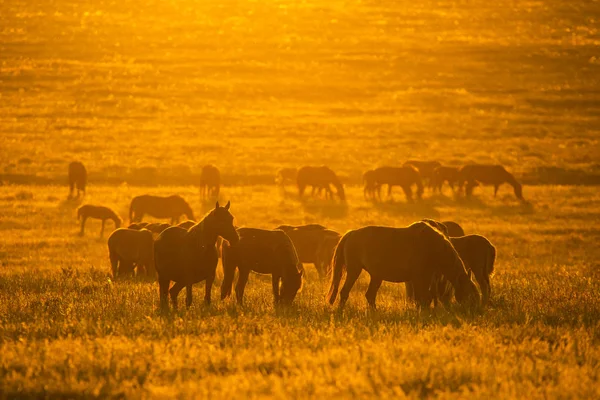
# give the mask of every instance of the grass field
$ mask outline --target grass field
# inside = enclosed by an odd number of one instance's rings
[[[525,185],[522,204],[504,186],[496,199],[486,187],[469,202],[446,193],[412,205],[396,194],[396,202],[366,203],[358,184],[362,172],[377,165],[399,165],[407,159],[436,159],[452,166],[471,162],[500,163],[526,183],[567,182],[589,183],[600,176],[600,2],[541,1],[224,0],[38,1],[4,0],[0,10],[0,398],[31,397],[221,398],[359,397],[600,398],[600,194],[596,186]],[[369,224],[403,226],[425,217],[459,221],[468,233],[485,234],[499,249],[491,304],[483,313],[467,313],[457,308],[420,311],[405,301],[404,286],[384,283],[378,297],[378,312],[366,311],[366,275],[359,280],[343,313],[326,306],[315,269],[307,266],[307,283],[290,310],[274,310],[268,278],[252,275],[243,308],[230,300],[202,306],[203,285],[197,285],[193,307],[164,318],[158,311],[157,284],[110,280],[106,240],[98,238],[100,223],[90,220],[85,237],[78,237],[77,201],[67,201],[66,164],[75,159],[85,162],[91,181],[84,202],[111,206],[125,218],[131,197],[144,193],[184,195],[199,216],[213,204],[200,202],[196,185],[199,168],[209,162],[220,167],[225,184],[220,200],[231,200],[237,225],[271,228],[281,224],[321,223],[341,232]],[[276,168],[327,163],[347,184],[347,205],[282,194],[272,183]]]

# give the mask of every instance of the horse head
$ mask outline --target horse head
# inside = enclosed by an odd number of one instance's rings
[[[233,215],[229,212],[230,206],[230,201],[222,208],[217,200],[215,209],[211,212],[212,218],[211,217],[212,226],[217,235],[223,238],[233,245],[237,244],[239,240],[239,236],[233,223],[234,219]]]
[[[460,274],[457,278],[455,286],[455,295],[457,302],[463,304],[471,306],[479,306],[481,303],[481,297],[477,286],[473,280],[472,272],[471,271],[467,274],[465,270],[465,274]],[[462,266],[463,270],[464,270],[464,265]]]
[[[283,277],[280,289],[280,301],[284,304],[291,304],[295,298],[296,294],[301,291],[303,283],[304,269],[301,263],[299,263],[294,270],[290,271]]]

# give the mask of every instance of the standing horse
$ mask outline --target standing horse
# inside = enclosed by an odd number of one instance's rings
[[[490,165],[475,164],[463,166],[459,172],[459,191],[466,183],[465,194],[468,197],[472,195],[473,188],[481,184],[494,186],[494,197],[496,197],[500,185],[507,183],[512,186],[516,197],[520,200],[524,200],[522,193],[522,186],[511,173],[509,173],[502,165]]]
[[[405,228],[396,228],[376,226],[369,226],[347,232],[341,239],[334,252],[330,287],[327,299],[330,304],[334,305],[344,270],[347,277],[340,293],[339,305],[342,309],[348,298],[351,289],[363,269],[369,273],[371,278],[366,297],[370,308],[376,308],[376,294],[383,281],[398,282],[413,282],[415,298],[422,307],[428,307],[435,296],[430,287],[441,273],[447,278],[455,289],[455,295],[458,302],[469,304],[479,304],[480,297],[475,284],[467,273],[463,263],[453,246],[440,232],[424,222],[417,222]]]
[[[145,271],[146,275],[154,277],[155,273],[154,252],[154,240],[151,232],[145,229],[137,230],[121,228],[116,230],[109,236],[108,241],[109,257],[112,269],[113,279],[129,275],[133,273],[134,266],[137,266],[137,273],[140,274],[142,269]]]
[[[172,224],[177,223],[181,215],[185,215],[189,219],[194,219],[193,211],[187,202],[181,196],[175,195],[164,197],[149,195],[142,195],[133,198],[130,206],[129,217],[131,222],[141,222],[144,215],[148,214],[156,218],[170,218]]]
[[[454,185],[459,183],[459,169],[456,167],[440,166],[435,169],[432,176],[431,183],[432,188],[434,192],[436,191],[440,193],[442,192],[442,187],[446,181],[454,192]]]
[[[218,258],[216,246],[217,238],[222,237],[234,245],[240,240],[233,224],[234,218],[229,211],[230,203],[221,208],[217,201],[215,208],[211,211],[198,223],[187,230],[176,226],[171,227],[162,232],[155,242],[155,258],[159,281],[160,303],[162,310],[168,310],[168,298],[170,294],[173,307],[177,309],[177,296],[182,289],[186,287],[186,306],[190,307],[192,303],[192,285],[202,281],[206,281],[205,297],[204,298],[205,304],[210,304],[212,285],[214,281]],[[176,283],[169,289],[171,281]]]
[[[238,243],[223,243],[222,249],[224,277],[221,289],[221,299],[225,299],[231,294],[235,269],[239,268],[239,275],[236,287],[236,296],[238,304],[242,304],[244,291],[248,280],[250,271],[272,275],[272,286],[275,304],[281,303],[291,304],[302,285],[302,279],[304,271],[293,244],[289,237],[282,230],[267,230],[251,228],[237,228],[240,239]]]
[[[70,187],[69,198],[73,198],[73,194],[75,187],[77,190],[77,198],[81,197],[80,196],[80,192],[84,192],[82,193],[85,194],[87,182],[87,171],[85,167],[82,163],[78,161],[74,161],[69,164],[68,169],[68,173],[69,183]]]
[[[203,198],[218,198],[220,191],[221,179],[220,172],[216,166],[210,165],[205,165],[202,169],[200,179],[200,193]]]
[[[403,190],[408,201],[412,201],[412,192],[411,185],[417,185],[417,195],[418,199],[422,199],[423,187],[419,171],[415,167],[409,166],[405,166],[403,167],[380,167],[374,170],[372,177],[376,186],[379,198],[381,198],[380,190],[382,185],[388,185],[388,197],[391,197],[393,186],[400,186]]]
[[[89,218],[99,219],[102,221],[102,225],[100,233],[100,237],[103,237],[105,222],[108,219],[113,221],[116,229],[120,228],[122,221],[120,217],[112,210],[108,207],[91,205],[84,205],[78,208],[77,213],[78,219],[81,220],[81,228],[80,235],[83,236],[85,227],[86,220]]]
[[[307,186],[312,186],[312,195],[314,196],[317,190],[320,194],[323,189],[329,197],[333,197],[333,192],[330,187],[333,185],[336,190],[337,194],[341,201],[345,201],[345,194],[343,185],[333,170],[326,166],[315,167],[313,166],[304,166],[298,170],[297,177],[297,184],[299,192],[299,196],[302,197]]]
[[[416,168],[419,172],[422,180],[430,187],[432,186],[432,181],[434,178],[434,170],[442,165],[437,161],[425,161],[409,160],[404,163],[403,166],[412,166]]]

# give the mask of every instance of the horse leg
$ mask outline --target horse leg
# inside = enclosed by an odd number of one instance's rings
[[[115,254],[109,250],[109,257],[112,271],[113,279],[115,279],[118,277],[119,267],[119,257]]]
[[[102,219],[102,222],[100,234],[101,239],[103,236],[103,234],[105,226],[105,221],[106,220]]]
[[[72,181],[70,184],[69,198],[73,198],[74,187],[74,183]]]
[[[179,293],[185,286],[183,283],[177,282],[170,288],[169,293],[173,307],[174,310],[177,310],[177,298]]]
[[[80,236],[84,236],[84,231],[85,225],[87,218],[88,217],[82,217],[81,225]]]
[[[498,190],[500,185],[499,184],[495,184],[494,187],[494,197],[498,196],[497,195]]]
[[[376,296],[379,289],[382,283],[382,279],[371,277],[371,278],[367,291],[365,295],[369,305],[372,309],[376,309]]]
[[[410,187],[411,186],[402,186],[402,188],[406,197],[407,202],[412,202],[412,191]]]
[[[250,271],[249,269],[240,267],[239,269],[238,267],[239,273],[238,280],[236,286],[236,296],[238,304],[242,305],[243,301],[244,290],[248,280]]]
[[[212,287],[215,277],[215,273],[212,273],[211,275],[207,277],[205,284],[205,294],[204,301],[205,305],[210,305],[211,303],[211,297]]]
[[[161,310],[166,311],[169,309],[168,303],[169,290],[170,280],[168,279],[163,279],[159,278],[159,286],[160,302],[160,306]]]
[[[192,285],[191,284],[186,286],[186,308],[188,308],[192,305],[193,297]]]
[[[300,197],[302,197],[304,194],[306,187],[306,185],[302,184],[298,184],[299,196]]]
[[[340,292],[340,296],[339,309],[343,308],[349,296],[350,291],[362,271],[362,266],[354,264],[348,263],[347,268],[347,273],[345,281],[343,286]]]
[[[273,272],[272,277],[272,286],[274,298],[274,304],[278,304],[280,300],[280,283],[281,277]]]
[[[415,296],[414,285],[412,281],[408,281],[406,282],[405,283],[406,295],[406,299],[411,301],[415,301]]]

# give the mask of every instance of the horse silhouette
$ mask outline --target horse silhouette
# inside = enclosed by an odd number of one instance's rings
[[[231,294],[234,276],[236,268],[240,271],[235,291],[238,304],[242,304],[244,291],[251,271],[262,274],[272,274],[272,288],[275,303],[291,304],[301,287],[304,270],[291,240],[282,230],[269,230],[250,228],[237,228],[240,239],[238,243],[228,243],[224,242],[222,248],[224,277],[221,289],[221,299],[225,299]]]
[[[116,229],[120,228],[122,221],[120,217],[112,210],[108,207],[91,205],[87,204],[82,206],[78,208],[77,213],[78,220],[81,220],[81,226],[80,235],[83,236],[84,234],[85,224],[88,218],[100,219],[102,221],[102,225],[100,233],[100,237],[104,237],[103,236],[105,225],[105,220],[112,220],[114,223]]]
[[[305,190],[307,186],[312,186],[312,193],[313,197],[317,191],[319,195],[324,190],[328,198],[333,198],[333,192],[331,189],[331,185],[336,189],[336,193],[341,201],[345,201],[345,194],[343,185],[333,170],[326,166],[321,166],[317,167],[311,166],[304,166],[298,170],[297,177],[297,184],[299,192],[299,196],[303,197]]]
[[[422,199],[423,187],[419,171],[415,167],[408,165],[410,166],[396,167],[390,167],[386,166],[377,168],[373,171],[372,176],[377,192],[379,199],[381,199],[381,195],[380,193],[382,185],[388,185],[388,197],[391,197],[393,186],[400,186],[405,194],[407,201],[413,201],[411,186],[416,185],[417,189],[417,195],[418,199]]]
[[[221,179],[220,172],[216,166],[210,165],[204,165],[201,171],[200,180],[200,191],[202,198],[218,198],[220,191]]]
[[[474,164],[463,166],[459,171],[459,190],[466,184],[465,189],[465,195],[468,197],[472,195],[473,188],[481,184],[494,186],[494,197],[496,197],[499,188],[502,184],[506,183],[512,186],[516,197],[520,200],[524,200],[522,193],[522,186],[511,173],[510,173],[501,165]]]
[[[177,298],[180,291],[186,287],[186,306],[190,307],[192,303],[192,285],[202,281],[206,282],[204,302],[209,305],[211,301],[211,291],[215,276],[218,259],[218,255],[216,247],[217,238],[222,237],[234,245],[240,240],[233,223],[234,218],[229,211],[230,203],[222,208],[217,201],[216,206],[198,223],[187,230],[181,227],[173,226],[163,231],[155,241],[155,261],[158,274],[161,310],[168,310],[168,298],[170,294],[173,308],[177,309]],[[172,281],[176,283],[169,289]]]
[[[462,261],[453,246],[443,234],[425,222],[417,222],[405,228],[396,228],[377,226],[369,226],[347,232],[339,241],[333,256],[330,287],[327,299],[332,306],[336,299],[342,276],[346,271],[346,279],[340,293],[339,308],[344,307],[351,289],[363,269],[367,271],[371,277],[366,296],[369,306],[375,308],[376,294],[383,281],[398,282],[412,282],[415,298],[420,306],[429,307],[436,294],[430,289],[435,280],[441,275],[445,276],[455,289],[455,296],[458,302],[473,305],[480,303],[480,297],[476,286],[468,274]]]
[[[403,166],[412,166],[416,168],[419,172],[422,180],[430,187],[434,178],[434,170],[442,165],[437,161],[427,161],[409,160],[404,163]]]
[[[446,181],[451,188],[454,192],[454,186],[459,184],[459,169],[456,167],[440,166],[435,169],[432,176],[431,181],[431,185],[434,192],[436,191],[440,193],[442,192],[442,187]]]
[[[73,194],[75,187],[77,190],[77,198],[81,197],[80,196],[80,192],[84,192],[82,193],[85,194],[87,182],[87,171],[85,167],[82,163],[78,161],[74,161],[69,164],[68,169],[68,175],[70,190],[69,194],[69,198],[73,198]]]
[[[194,219],[193,211],[187,202],[180,195],[173,195],[166,197],[147,195],[143,195],[132,198],[129,214],[130,222],[141,222],[145,214],[158,218],[171,218],[171,224],[178,223],[180,216],[184,215],[189,219]]]
[[[118,228],[108,238],[109,257],[111,265],[113,277],[115,279],[133,274],[134,268],[136,265],[138,276],[142,269],[147,276],[155,277],[154,251],[153,247],[154,243],[153,237],[151,232],[145,229],[138,230],[122,228]]]

